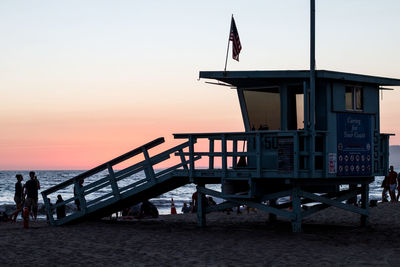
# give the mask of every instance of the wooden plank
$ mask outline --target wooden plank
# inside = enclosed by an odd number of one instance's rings
[[[138,181],[129,185],[125,186],[120,188],[120,193],[121,193],[127,190],[132,188],[137,187],[150,181],[147,179],[142,179]]]
[[[216,211],[223,211],[227,209],[232,208],[237,206],[237,204],[232,202],[227,201],[222,203],[221,203],[214,206],[210,206],[206,208],[206,213],[208,213]]]
[[[280,210],[272,207],[248,200],[240,199],[242,200],[230,199],[228,200],[242,205],[246,205],[250,207],[266,211],[267,212],[272,213],[285,218],[290,219],[294,219],[295,217],[295,215],[291,212],[283,210]]]
[[[315,205],[302,212],[302,217],[304,218],[310,215],[322,210],[330,207],[330,205],[324,203],[322,204]],[[346,194],[335,198],[336,201],[341,201],[339,202],[346,200],[355,195],[357,195],[357,193],[355,192],[351,192]]]
[[[165,174],[173,171],[183,166],[184,167],[185,165],[186,167],[189,162],[190,161],[184,161],[184,162],[177,164],[165,170],[161,171],[157,173],[156,174],[157,177],[161,176]],[[196,156],[198,157],[194,157],[194,161],[201,159],[201,156]],[[186,171],[188,170],[187,168]]]
[[[355,206],[351,205],[344,204],[336,200],[329,199],[327,198],[321,197],[317,195],[307,192],[301,190],[299,194],[304,197],[315,200],[317,202],[319,202],[327,204],[331,206],[335,206],[335,207],[353,212],[368,216],[369,215],[368,210],[362,209]]]
[[[269,212],[273,213],[277,215],[285,218],[292,219],[294,218],[294,214],[292,212],[284,211],[286,210],[281,210],[255,202],[249,200],[243,199],[239,199],[227,198],[220,192],[215,191],[207,188],[198,188],[198,190],[202,191],[202,193],[209,195],[211,195],[215,197],[224,199],[231,202],[242,205],[246,205],[255,208]]]
[[[109,192],[111,193],[107,193],[94,199],[87,202],[87,205],[88,207],[94,205],[94,203],[100,202],[101,201],[110,197],[114,197],[114,196],[113,192]]]
[[[302,212],[302,216],[303,218],[310,215],[315,213],[326,208],[330,207],[330,205],[326,204],[318,204],[320,205],[315,205]],[[358,194],[358,192],[356,191],[351,191],[345,190],[348,191],[344,194],[343,194],[336,196],[337,197],[328,194],[328,195],[324,197],[331,197],[340,202],[348,199]]]
[[[263,202],[269,200],[277,199],[278,198],[285,197],[291,195],[292,190],[284,190],[286,191],[282,191],[265,195],[261,197],[260,201]]]

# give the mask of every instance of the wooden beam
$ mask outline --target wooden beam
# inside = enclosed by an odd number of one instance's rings
[[[312,193],[307,192],[300,190],[299,194],[304,197],[315,200],[315,201],[327,204],[331,206],[334,206],[339,208],[342,209],[361,214],[366,215],[368,216],[369,214],[368,210],[359,208],[352,205],[350,205],[344,204],[339,201],[322,197]]]

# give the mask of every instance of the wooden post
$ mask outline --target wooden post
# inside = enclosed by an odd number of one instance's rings
[[[115,174],[112,167],[110,163],[108,163],[107,166],[109,172],[109,176],[111,187],[112,188],[114,197],[118,200],[121,198],[120,195],[118,185],[116,181]]]
[[[367,183],[365,183],[361,185],[361,201],[362,205],[361,208],[367,210],[369,215],[369,184]],[[361,215],[361,226],[364,227],[368,226],[368,215]]]
[[[302,221],[301,208],[301,203],[299,193],[299,187],[296,185],[295,184],[292,190],[292,212],[294,213],[295,217],[296,218],[292,220],[292,231],[296,233],[300,232],[302,231],[301,226]]]
[[[142,147],[142,151],[144,155],[147,164],[144,170],[147,177],[148,178],[149,178],[151,182],[155,183],[155,173],[151,162],[150,157],[146,148],[144,147]]]
[[[277,220],[277,215],[273,213],[269,212],[269,222],[276,222]],[[271,199],[269,202],[269,206],[274,207],[278,206],[277,205],[276,201],[278,200],[276,199]]]
[[[209,142],[209,150],[210,154],[209,159],[209,169],[214,169],[214,156],[211,154],[214,153],[214,139],[211,139],[210,137]]]
[[[203,191],[198,189],[204,188],[204,184],[200,184],[197,186],[197,190],[198,196],[197,194],[198,199],[197,201],[198,203],[197,208],[198,226],[201,227],[205,227],[206,225],[206,219],[205,206],[204,199],[205,197]]]

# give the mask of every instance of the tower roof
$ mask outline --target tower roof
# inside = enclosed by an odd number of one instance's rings
[[[199,75],[200,78],[213,79],[238,87],[254,86],[269,83],[275,83],[284,80],[288,80],[294,82],[299,82],[308,81],[310,74],[310,70],[276,70],[270,71],[257,70],[253,71],[201,71]],[[400,86],[400,79],[382,77],[358,74],[333,71],[323,70],[316,70],[316,79],[319,80],[323,79],[328,80],[337,80],[351,83],[368,84],[379,86]]]

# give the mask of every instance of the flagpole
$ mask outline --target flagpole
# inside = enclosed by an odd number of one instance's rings
[[[233,14],[232,15],[231,20],[231,24],[229,32],[228,42],[226,55],[226,59],[225,63],[224,72],[226,72],[227,63],[229,50],[230,42],[230,37],[232,24]]]

